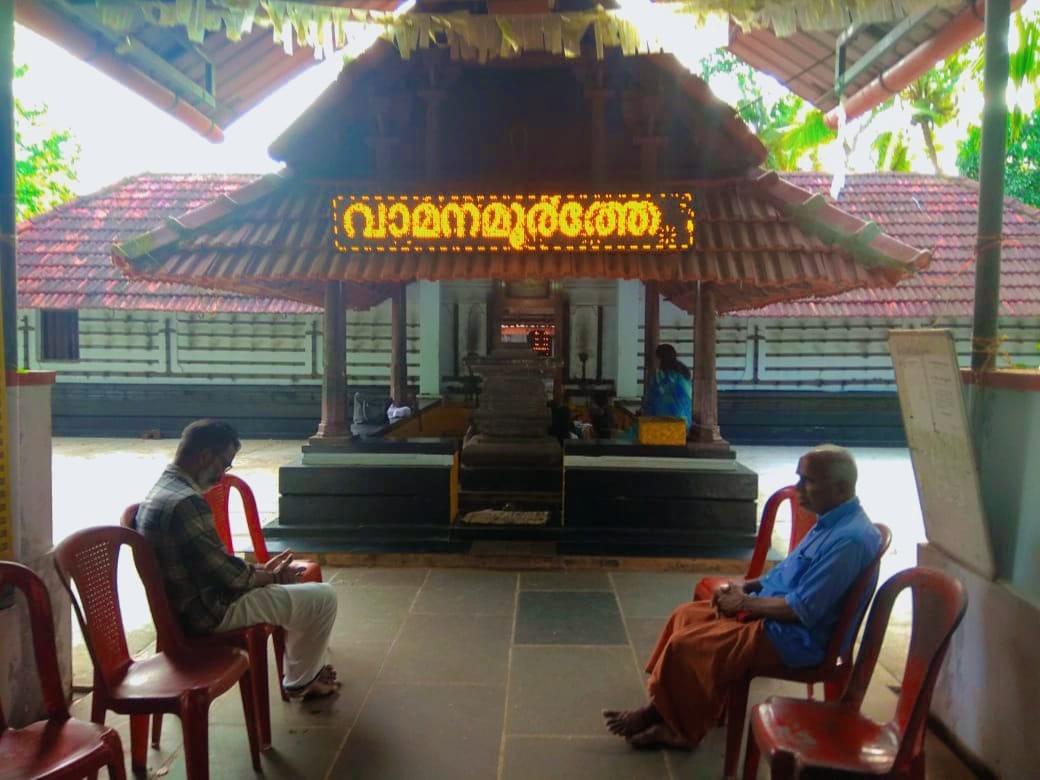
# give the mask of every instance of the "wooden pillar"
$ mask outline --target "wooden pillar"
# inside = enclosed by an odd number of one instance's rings
[[[644,282],[645,292],[644,319],[644,377],[643,393],[644,399],[650,386],[650,382],[656,371],[655,351],[659,343],[660,329],[660,304],[659,283],[655,280],[648,280]]]
[[[341,281],[326,281],[323,321],[324,353],[324,369],[322,389],[322,416],[315,439],[350,439],[350,432],[347,417],[346,354],[346,325],[344,289]]]
[[[391,295],[391,360],[390,389],[392,399],[396,405],[400,406],[408,404],[407,328],[407,302],[406,295],[407,287],[406,283],[400,283]]]
[[[697,303],[694,320],[694,371],[693,394],[694,439],[701,442],[713,442],[722,441],[718,425],[716,362],[717,312],[713,283],[699,282],[698,286]]]
[[[0,286],[5,370],[15,370],[17,366],[17,306],[15,157],[13,80],[14,76],[14,32],[13,3],[0,3],[0,93]]]

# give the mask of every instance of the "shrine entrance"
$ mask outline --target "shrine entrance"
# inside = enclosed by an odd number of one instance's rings
[[[549,279],[516,281],[498,281],[493,284],[488,307],[488,343],[491,350],[497,345],[525,345],[539,356],[555,359],[557,365],[551,376],[550,398],[558,402],[562,401],[562,386],[569,373],[568,356],[567,297],[560,283]]]

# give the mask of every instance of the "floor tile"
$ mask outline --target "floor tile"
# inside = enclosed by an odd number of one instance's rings
[[[627,708],[645,704],[646,696],[629,647],[533,647],[518,645],[513,648],[511,664],[506,732],[510,735],[539,735],[543,736],[582,735],[601,736],[605,734],[601,712],[605,708]]]
[[[505,686],[508,652],[513,628],[511,617],[413,614],[409,616],[399,637],[392,647],[380,675],[380,681],[420,683],[466,683]]]
[[[536,571],[521,573],[519,583],[520,590],[586,590],[613,591],[613,587],[606,572],[596,571]]]
[[[512,616],[514,608],[517,574],[509,572],[447,569],[431,571],[417,598],[413,611],[417,613]]]
[[[692,573],[616,572],[611,575],[621,608],[626,618],[667,618],[678,605],[691,600],[694,587],[701,577]]]
[[[666,618],[626,618],[625,622],[631,642],[641,669],[645,667],[662,631],[666,624]]]
[[[614,593],[599,591],[522,591],[519,595],[515,643],[522,644],[617,645],[628,643]]]
[[[401,685],[377,683],[330,775],[334,778],[363,778],[367,780],[418,778],[425,780],[462,780],[466,778],[485,780],[496,777],[501,736],[505,688],[486,686],[459,686]]]
[[[406,586],[418,588],[426,579],[428,570],[422,567],[408,568],[373,567],[350,567],[336,569],[335,584],[367,586]]]
[[[531,737],[507,737],[502,780],[573,780],[577,778],[594,778],[598,780],[658,780],[668,777],[663,751],[635,751],[624,740],[614,737],[569,737],[553,738]]]
[[[390,586],[368,587],[351,584],[335,584],[339,602],[337,617],[332,636],[334,642],[345,641],[391,641],[396,635],[405,618],[418,590],[417,586]]]
[[[323,777],[343,740],[323,729],[296,729],[288,733],[269,750],[261,753],[262,772],[269,778],[310,780]],[[214,778],[234,778],[255,777],[249,755],[247,734],[240,726],[211,724],[209,731],[210,776]],[[186,777],[183,750],[170,764],[166,780],[180,780]]]

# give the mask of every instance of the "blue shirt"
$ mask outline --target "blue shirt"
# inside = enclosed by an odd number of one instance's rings
[[[767,636],[787,666],[794,667],[816,666],[824,660],[827,646],[840,614],[845,594],[859,575],[875,558],[880,548],[881,536],[863,510],[858,499],[854,497],[821,516],[794,551],[760,580],[762,588],[756,596],[783,597],[799,619],[789,622],[765,620]],[[859,608],[862,613],[873,593],[873,586],[866,589]],[[845,643],[853,641],[851,636],[845,639]]]

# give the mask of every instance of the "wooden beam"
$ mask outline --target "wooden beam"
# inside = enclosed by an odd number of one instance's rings
[[[317,432],[313,438],[324,441],[351,438],[347,415],[346,356],[346,318],[343,283],[336,281],[326,282],[323,319],[324,329],[324,368],[322,388],[322,416]]]
[[[697,303],[694,320],[694,376],[693,389],[694,419],[694,439],[701,442],[717,442],[722,440],[718,425],[718,409],[716,366],[717,310],[713,283],[699,282],[698,286]]]
[[[390,393],[394,403],[399,406],[408,405],[407,329],[407,284],[401,283],[394,291],[391,296],[391,360]]]
[[[644,319],[644,373],[643,396],[645,397],[656,371],[655,353],[659,343],[660,331],[660,298],[659,285],[656,280],[648,280],[644,282],[645,292]]]

